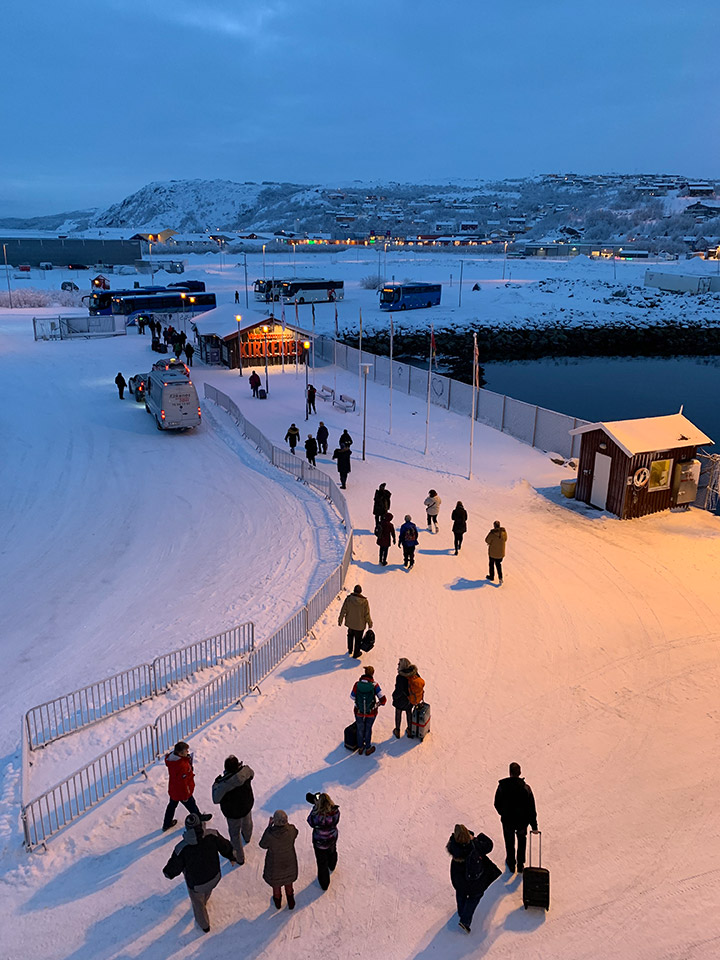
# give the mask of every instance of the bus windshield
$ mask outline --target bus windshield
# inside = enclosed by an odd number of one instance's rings
[[[382,288],[380,296],[380,303],[389,303],[398,302],[400,295],[400,291],[396,288]]]

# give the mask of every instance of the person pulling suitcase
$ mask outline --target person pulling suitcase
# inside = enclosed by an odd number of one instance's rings
[[[500,780],[495,794],[494,805],[500,816],[506,848],[506,864],[511,873],[515,872],[516,866],[518,874],[523,872],[525,861],[527,831],[529,824],[535,832],[538,828],[535,799],[531,788],[521,776],[521,768],[519,763],[513,762],[509,766],[509,776]]]

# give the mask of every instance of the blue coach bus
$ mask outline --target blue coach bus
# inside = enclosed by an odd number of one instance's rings
[[[126,324],[134,323],[138,314],[169,313],[194,315],[216,308],[216,297],[214,293],[200,292],[196,294],[189,294],[183,297],[181,291],[176,292],[168,290],[151,293],[135,291],[133,295],[125,294],[121,296],[114,295],[112,301],[112,315],[122,315],[126,317]]]
[[[380,309],[393,311],[429,307],[440,304],[442,285],[421,282],[403,283],[387,284],[380,289]]]

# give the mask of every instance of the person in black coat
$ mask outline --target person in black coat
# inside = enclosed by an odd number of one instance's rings
[[[350,447],[342,443],[341,446],[334,451],[332,457],[337,463],[337,469],[340,477],[342,490],[346,488],[347,477],[351,469],[350,461],[351,455]]]
[[[318,451],[316,439],[309,433],[305,443],[306,457],[311,466],[316,466],[316,458]]]
[[[307,395],[306,399],[308,411],[308,413],[316,413],[316,388],[311,384],[309,384],[307,390]]]
[[[458,555],[462,545],[463,537],[467,529],[467,512],[461,501],[458,501],[455,508],[452,512],[451,517],[453,523],[454,545],[455,555]]]
[[[194,347],[189,341],[184,344],[184,351],[188,367],[192,367],[192,363],[194,352]]]
[[[348,447],[352,446],[353,440],[348,431],[345,428],[339,439],[339,446],[347,445]]]
[[[243,843],[248,844],[251,840],[253,829],[252,811],[254,804],[254,797],[252,786],[254,775],[252,768],[239,761],[234,755],[226,757],[224,764],[224,772],[215,779],[212,789],[213,802],[220,805],[223,814],[227,820],[230,839],[234,852],[235,859],[240,865],[245,862]]]
[[[214,887],[218,884],[221,878],[219,854],[234,863],[233,849],[229,841],[215,830],[207,828],[196,814],[189,814],[186,818],[183,839],[175,848],[172,855],[163,869],[163,874],[170,880],[183,873],[196,921],[204,932],[209,932],[210,926],[207,903]]]
[[[514,873],[517,863],[517,872],[522,874],[525,862],[527,829],[530,824],[534,831],[538,829],[535,801],[532,790],[521,776],[521,766],[514,762],[509,765],[510,776],[499,781],[494,801],[494,805],[501,818],[506,849],[506,861],[509,871]],[[515,847],[517,837],[517,857]]]
[[[493,848],[493,841],[481,832],[477,837],[464,825],[457,824],[446,846],[447,852],[452,856],[450,873],[452,885],[456,893],[456,900],[460,927],[467,933],[471,933],[471,924],[474,912],[485,891],[501,874],[500,869],[486,856]]]
[[[320,421],[316,435],[319,451],[324,454],[327,454],[328,442],[328,430],[323,421]]]
[[[124,391],[127,386],[127,383],[121,372],[118,373],[114,381],[118,389],[119,397],[122,400],[124,397]]]
[[[386,489],[386,484],[382,482],[374,493],[373,508],[373,513],[376,527],[380,524],[383,518],[390,508],[391,500],[391,492]]]

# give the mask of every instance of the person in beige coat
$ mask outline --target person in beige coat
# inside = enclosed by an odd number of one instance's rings
[[[507,533],[504,527],[501,526],[500,521],[495,520],[492,528],[484,540],[488,546],[489,566],[488,580],[494,581],[495,568],[497,571],[499,584],[503,583],[502,561],[505,555],[505,546],[507,539]]]
[[[360,643],[366,626],[372,628],[373,623],[367,598],[362,595],[362,586],[356,585],[352,593],[346,597],[341,609],[338,620],[338,625],[342,626],[344,620],[347,630],[347,639],[348,653],[357,659],[361,657]]]

